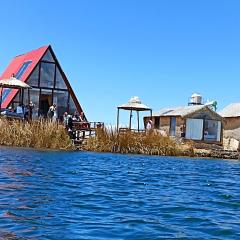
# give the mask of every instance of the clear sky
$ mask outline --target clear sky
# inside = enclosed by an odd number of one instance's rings
[[[156,111],[163,107],[186,105],[190,96],[193,92],[201,93],[205,100],[218,100],[218,110],[232,102],[240,102],[240,1],[228,0],[174,0],[108,0],[74,0],[61,1],[57,0],[43,0],[39,1],[23,0],[2,0],[1,4],[0,25],[0,72],[2,73],[12,58],[15,56],[47,44],[51,44],[58,58],[63,69],[68,77],[89,120],[98,121],[115,124],[116,120],[116,106],[127,102],[131,96],[139,96],[143,102],[151,107]],[[122,121],[126,120],[125,114]]]

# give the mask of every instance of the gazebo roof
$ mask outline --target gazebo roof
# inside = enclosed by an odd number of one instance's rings
[[[118,109],[128,110],[143,111],[148,111],[152,110],[152,109],[144,104],[142,104],[140,98],[136,96],[130,99],[128,103],[118,106]]]
[[[29,85],[22,81],[14,77],[10,77],[12,78],[0,80],[0,87],[7,88],[21,89],[25,89],[32,88]]]

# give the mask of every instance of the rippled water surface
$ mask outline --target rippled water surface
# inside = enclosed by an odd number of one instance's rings
[[[71,153],[57,152],[44,152],[29,150],[5,148],[0,148],[0,239],[140,239],[240,239],[240,161],[178,158],[104,154],[75,152]]]

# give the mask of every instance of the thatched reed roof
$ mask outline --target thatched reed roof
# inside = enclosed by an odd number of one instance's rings
[[[152,109],[144,104],[142,104],[140,98],[135,96],[130,99],[128,103],[118,106],[119,109],[129,110],[142,111],[147,111]]]
[[[13,88],[20,89],[20,88],[24,89],[31,88],[30,86],[22,81],[17,79],[18,78],[12,77],[8,79],[6,79],[0,80],[0,87],[7,88]]]
[[[184,117],[195,112],[200,110],[204,108],[206,108],[206,106],[202,105],[196,105],[192,106],[186,106],[182,107],[166,108],[162,109],[158,112],[153,113],[153,116],[179,116]]]
[[[223,117],[240,117],[240,103],[233,103],[229,105],[219,112],[219,116],[220,115]]]

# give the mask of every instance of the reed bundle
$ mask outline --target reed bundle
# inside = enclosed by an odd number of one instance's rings
[[[100,129],[96,131],[96,136],[88,139],[83,146],[83,149],[89,151],[106,152],[125,153],[156,155],[180,156],[187,155],[191,155],[193,151],[190,146],[189,148],[179,143],[175,140],[167,136],[163,136],[159,133],[155,131],[151,131],[144,133],[142,133],[127,131],[123,133],[119,133],[113,129]]]
[[[15,120],[10,121],[4,118],[0,118],[0,144],[2,145],[22,147],[29,147],[41,149],[47,149],[68,150],[72,150],[73,146],[71,141],[63,125],[61,125],[56,122],[48,120],[43,119],[38,121],[32,121],[31,123]]]

